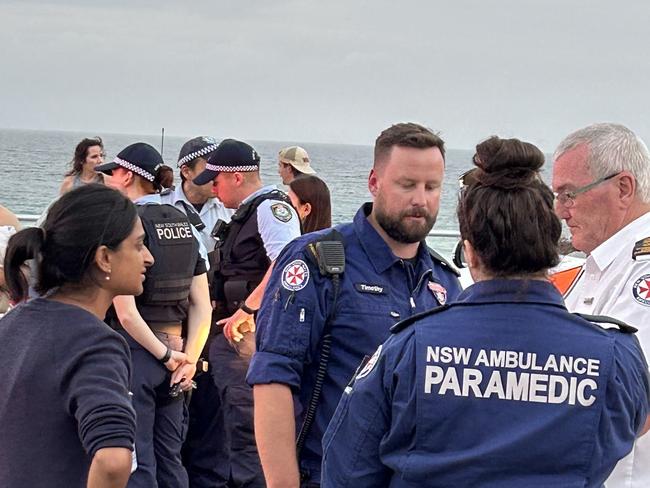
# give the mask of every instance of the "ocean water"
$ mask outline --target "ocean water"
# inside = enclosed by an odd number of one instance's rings
[[[46,131],[33,131],[0,129],[0,203],[16,213],[27,214],[40,214],[57,195],[64,174],[69,169],[75,146],[84,137],[102,136],[108,161],[122,149],[133,142],[144,141],[160,149],[162,137],[120,134],[104,134]],[[334,223],[339,223],[351,220],[359,206],[370,198],[367,186],[367,176],[372,166],[373,156],[372,146],[309,143],[296,141],[247,141],[260,153],[262,178],[265,184],[275,184],[282,188],[281,181],[277,173],[277,153],[282,147],[298,144],[306,149],[319,176],[326,181],[331,191]],[[447,149],[446,177],[436,229],[456,230],[455,209],[459,187],[457,177],[471,167],[471,157],[474,151]],[[176,170],[176,182],[181,182],[175,166],[180,148],[189,137],[166,136],[164,140],[163,155],[165,162]],[[429,238],[429,244],[448,256],[455,244],[455,239],[445,238]]]

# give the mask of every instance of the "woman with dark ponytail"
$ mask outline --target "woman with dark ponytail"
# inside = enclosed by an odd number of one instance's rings
[[[0,368],[3,372],[0,411],[0,486],[125,487],[131,470],[135,427],[135,416],[129,393],[130,361],[128,346],[122,337],[102,322],[114,296],[142,294],[146,268],[152,264],[152,257],[143,243],[144,231],[133,204],[118,192],[101,185],[90,184],[64,194],[51,208],[42,228],[29,228],[19,231],[9,240],[4,263],[6,284],[13,301],[20,302],[28,299],[28,284],[24,271],[26,262],[34,259],[36,274],[35,289],[41,297],[21,303],[0,320]]]
[[[644,357],[630,327],[607,317],[584,317],[568,313],[559,292],[547,279],[547,270],[558,263],[557,247],[562,227],[553,210],[554,195],[538,174],[545,158],[537,147],[518,140],[493,137],[477,146],[473,162],[477,167],[466,176],[457,211],[466,256],[475,284],[464,290],[455,302],[408,319],[393,327],[393,336],[376,352],[346,390],[324,438],[323,488],[342,486],[462,486],[483,487],[562,486],[601,487],[616,463],[631,449],[647,418],[650,387]],[[435,282],[428,283],[433,294],[439,292]]]

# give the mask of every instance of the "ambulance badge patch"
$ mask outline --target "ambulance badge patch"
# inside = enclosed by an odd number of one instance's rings
[[[289,291],[298,291],[304,288],[308,284],[309,278],[309,269],[305,262],[301,260],[294,260],[283,268],[282,279],[282,286]]]
[[[650,306],[650,273],[642,276],[636,280],[633,286],[633,295],[636,301],[645,306]]]
[[[381,344],[372,356],[366,363],[359,372],[356,377],[356,380],[366,377],[374,368],[380,356],[382,349],[382,345]]]
[[[284,223],[288,222],[292,219],[292,214],[289,208],[286,204],[282,203],[276,203],[271,206],[271,210],[274,217],[278,220]]]
[[[431,281],[428,283],[428,287],[440,305],[445,305],[447,300],[447,291],[443,286],[435,282]]]

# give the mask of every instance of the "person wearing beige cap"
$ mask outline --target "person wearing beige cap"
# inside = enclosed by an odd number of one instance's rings
[[[279,151],[279,155],[278,172],[282,179],[283,184],[287,185],[296,178],[304,174],[316,174],[316,172],[311,166],[309,156],[306,150],[299,146],[290,146]]]

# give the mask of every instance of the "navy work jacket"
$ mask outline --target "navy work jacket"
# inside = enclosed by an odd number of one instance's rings
[[[389,336],[390,327],[400,320],[455,299],[461,289],[457,277],[449,265],[433,259],[424,244],[420,245],[415,265],[394,255],[386,243],[366,219],[372,205],[366,204],[357,213],[352,223],[337,227],[343,238],[345,249],[345,270],[342,276],[334,319],[330,330],[333,337],[330,360],[316,417],[300,459],[301,469],[308,472],[310,480],[318,482],[320,475],[322,437],[344,389],[364,357],[370,355]],[[253,356],[247,378],[250,385],[276,383],[288,385],[293,390],[296,413],[296,428],[298,433],[313,389],[320,353],[320,345],[324,325],[332,304],[332,279],[320,275],[318,267],[311,259],[307,244],[326,234],[327,230],[305,235],[288,244],[277,260],[256,321],[257,352]]]
[[[617,461],[629,451],[647,416],[649,387],[646,362],[634,334],[616,329],[607,329],[567,312],[559,293],[550,283],[533,280],[491,280],[472,285],[449,307],[397,326],[395,333],[377,352],[344,394],[324,438],[323,488],[342,487],[601,487]]]

